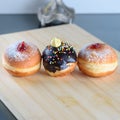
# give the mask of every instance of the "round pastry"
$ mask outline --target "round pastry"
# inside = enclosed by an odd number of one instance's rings
[[[43,60],[43,65],[47,73],[51,76],[62,76],[67,74],[73,71],[77,63],[77,56],[75,51],[72,46],[65,42],[61,42],[61,40],[57,38],[55,38],[51,40],[51,45],[47,46],[43,52],[43,56],[42,54]]]
[[[81,71],[86,74],[90,76],[97,77],[99,77],[107,75],[113,72],[116,68],[118,64],[117,55],[116,53],[110,46],[103,43],[93,43],[95,44],[91,44],[87,45],[81,49],[79,53],[78,54],[78,66]]]
[[[39,50],[36,46],[29,42],[19,41],[9,46],[6,50],[3,56],[2,63],[4,67],[8,72],[14,76],[27,76],[32,74],[36,72],[40,69],[41,59],[41,55]]]

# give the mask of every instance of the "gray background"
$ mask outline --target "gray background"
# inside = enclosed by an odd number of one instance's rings
[[[120,14],[77,14],[75,17],[75,18],[73,23],[78,25],[79,26],[83,28],[92,34],[99,38],[103,41],[107,43],[118,50],[119,52],[120,50]],[[33,29],[38,28],[39,24],[39,22],[37,18],[36,14],[22,14],[17,15],[13,14],[15,15],[0,15],[0,34],[4,34],[13,32],[17,32],[20,31]]]

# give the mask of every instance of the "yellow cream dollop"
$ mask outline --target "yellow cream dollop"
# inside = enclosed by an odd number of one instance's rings
[[[61,44],[61,40],[57,38],[53,38],[51,41],[51,46],[55,47],[59,47]]]

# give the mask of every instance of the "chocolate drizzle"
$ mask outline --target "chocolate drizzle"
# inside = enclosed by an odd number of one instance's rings
[[[68,43],[63,43],[62,41],[61,46],[57,47],[54,47],[50,45],[51,46],[47,46],[43,52],[43,64],[46,70],[50,71],[51,72],[55,72],[61,70],[62,70],[68,67],[67,64],[68,63],[72,63],[76,62],[77,58],[76,53],[72,46],[68,45]]]

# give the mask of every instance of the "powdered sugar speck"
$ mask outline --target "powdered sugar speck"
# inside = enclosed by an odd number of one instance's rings
[[[26,42],[25,40],[26,45],[31,47],[31,52],[27,52],[27,49],[25,52],[21,52],[17,50],[18,45],[22,42],[20,41],[17,42],[9,46],[6,50],[6,52],[9,58],[9,60],[13,60],[14,59],[16,61],[23,61],[27,59],[30,59],[28,58],[32,55],[35,55],[33,54],[37,51],[37,47],[31,43],[30,42]]]

